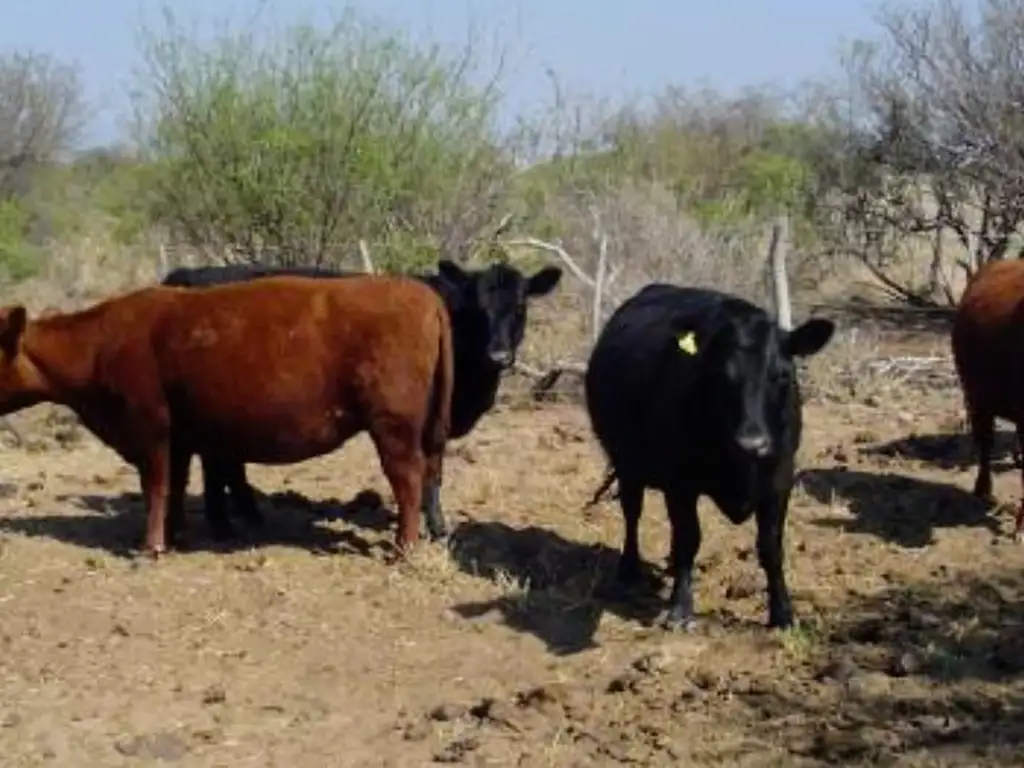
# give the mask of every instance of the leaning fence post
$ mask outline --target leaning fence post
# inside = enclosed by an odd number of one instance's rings
[[[788,238],[788,217],[783,215],[776,218],[773,224],[768,256],[772,286],[772,292],[776,318],[780,327],[787,331],[792,329],[792,317],[786,261],[786,250]]]

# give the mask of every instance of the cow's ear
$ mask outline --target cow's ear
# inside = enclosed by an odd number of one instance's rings
[[[532,297],[543,296],[551,292],[556,286],[562,276],[562,270],[554,266],[548,266],[538,272],[529,278],[526,291],[527,295]]]
[[[20,305],[15,306],[0,310],[0,348],[7,357],[13,357],[17,354],[24,331],[27,324],[27,312],[24,306]]]
[[[813,355],[819,352],[831,339],[835,330],[834,322],[825,318],[813,318],[808,320],[788,333],[784,342],[785,351],[791,357],[804,357]]]
[[[467,281],[469,276],[460,266],[450,259],[441,259],[437,266],[439,275],[450,281],[456,286],[461,287]]]
[[[441,297],[450,315],[455,315],[462,309],[465,303],[464,288],[461,287],[448,280],[442,278],[429,281]]]

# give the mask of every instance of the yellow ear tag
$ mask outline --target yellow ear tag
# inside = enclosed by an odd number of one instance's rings
[[[691,331],[679,337],[678,338],[678,345],[680,350],[690,355],[695,355],[697,352],[697,347],[694,332]]]

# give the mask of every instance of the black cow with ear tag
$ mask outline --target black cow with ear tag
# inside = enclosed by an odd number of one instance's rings
[[[801,440],[802,408],[793,360],[818,353],[830,340],[836,327],[829,319],[812,318],[791,331],[783,330],[765,310],[739,297],[709,289],[649,283],[620,306],[603,328],[589,359],[585,377],[586,404],[593,430],[612,465],[604,490],[616,477],[625,527],[624,544],[616,577],[622,587],[636,581],[642,572],[637,536],[645,488],[659,489],[664,496],[672,531],[670,566],[675,577],[665,628],[688,627],[693,625],[692,571],[702,536],[696,507],[699,496],[707,494],[735,525],[756,517],[758,558],[767,578],[768,626],[782,628],[792,625],[793,614],[783,567],[783,531],[795,472],[794,459]]]

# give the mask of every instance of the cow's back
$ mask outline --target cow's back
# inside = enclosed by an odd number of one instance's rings
[[[167,273],[162,281],[162,285],[188,287],[206,287],[278,276],[291,276],[325,278],[345,277],[363,274],[356,272],[344,272],[324,267],[297,266],[283,267],[272,267],[259,264],[228,264],[196,267],[179,267]]]
[[[951,335],[954,362],[969,404],[975,403],[997,416],[1016,420],[1024,392],[1024,361],[1021,354],[1024,349],[1024,317],[1021,312],[1021,303],[1024,298],[1024,260],[1006,260],[987,263],[970,281],[957,308]]]
[[[201,290],[162,288],[174,294],[171,310],[164,313],[152,336],[154,358],[177,426],[190,441],[241,460],[274,462],[299,460],[368,427],[369,413],[383,409],[421,411],[438,356],[439,323],[446,322],[445,308],[433,290],[416,280],[392,277],[353,277],[347,280],[326,280],[289,276],[212,286]]]

